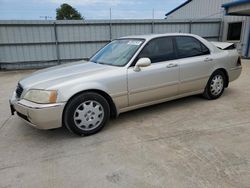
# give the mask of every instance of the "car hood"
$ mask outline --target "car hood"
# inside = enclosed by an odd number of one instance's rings
[[[32,88],[39,89],[46,89],[53,86],[54,85],[65,82],[70,80],[82,78],[92,76],[107,69],[113,68],[110,66],[97,64],[92,62],[80,61],[79,62],[71,63],[66,64],[49,68],[34,72],[34,73],[18,82],[26,89]]]

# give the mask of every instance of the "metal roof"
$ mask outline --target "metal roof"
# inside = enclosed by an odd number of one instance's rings
[[[250,3],[250,0],[239,0],[235,1],[228,3],[222,5],[223,8],[225,8],[226,14],[227,15],[244,16],[250,16],[250,11],[249,7]],[[244,4],[247,4],[248,2],[248,6]],[[241,7],[239,10],[238,7]]]
[[[240,5],[246,3],[250,3],[250,0],[238,0],[236,1],[235,1],[228,3],[222,5],[222,7],[227,8],[234,6]]]
[[[191,2],[193,0],[188,0],[186,1],[180,5],[169,12],[164,15],[167,16],[171,14],[184,6]]]

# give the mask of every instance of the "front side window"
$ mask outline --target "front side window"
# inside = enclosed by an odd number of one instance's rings
[[[144,40],[142,39],[119,39],[113,41],[107,45],[93,56],[90,60],[90,61],[95,63],[108,65],[117,66],[125,66],[130,60],[142,44],[143,44]]]
[[[150,59],[152,63],[160,62],[170,60],[172,60],[176,58],[176,55],[174,49],[172,37],[160,37],[162,38],[157,38],[150,41],[144,48],[139,55],[138,60],[139,58],[143,58],[145,57]]]
[[[210,52],[208,48],[206,46],[196,39],[192,37],[181,36],[177,36],[179,37],[176,37],[176,43],[178,54],[178,58],[182,58],[193,57],[203,55],[210,54]]]

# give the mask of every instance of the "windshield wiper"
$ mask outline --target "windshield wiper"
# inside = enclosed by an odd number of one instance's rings
[[[98,64],[111,66],[117,66],[113,64],[104,63],[106,62],[101,62],[97,61],[96,63]]]
[[[98,64],[112,66],[116,66],[118,65],[110,64],[103,62],[91,60],[91,62]]]
[[[109,64],[105,64],[107,63],[97,61],[96,63],[98,64],[107,65]]]

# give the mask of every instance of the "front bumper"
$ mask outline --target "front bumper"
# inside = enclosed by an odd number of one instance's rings
[[[43,130],[58,128],[62,126],[62,119],[63,111],[65,104],[66,103],[46,104],[39,104],[28,101],[23,99],[19,100],[17,100],[14,93],[11,99],[10,100],[11,113],[14,114],[15,110],[19,117],[27,123],[32,126],[39,129],[45,129]]]

